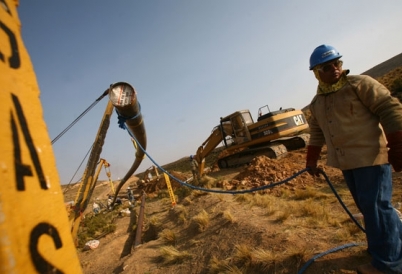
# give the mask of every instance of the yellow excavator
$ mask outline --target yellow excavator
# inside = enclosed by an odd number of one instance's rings
[[[205,158],[223,141],[223,149],[218,158],[218,164],[219,168],[227,168],[234,167],[250,163],[253,158],[261,155],[265,155],[271,158],[277,158],[287,153],[288,150],[293,150],[305,147],[309,139],[308,128],[308,124],[303,112],[293,108],[281,109],[271,112],[268,105],[259,108],[257,122],[254,121],[249,110],[240,110],[220,119],[219,125],[213,128],[211,135],[206,139],[198,149],[194,157],[198,163],[200,175],[204,174],[205,162]]]

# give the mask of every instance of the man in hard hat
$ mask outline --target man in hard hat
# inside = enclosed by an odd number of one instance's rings
[[[198,170],[198,163],[195,159],[193,155],[190,155],[191,169],[193,176],[193,180],[195,185],[198,185],[199,181],[200,178]]]
[[[128,185],[127,189],[127,193],[128,199],[130,203],[130,205],[135,205],[135,200],[133,192],[133,191]]]
[[[96,215],[97,214],[100,212],[100,207],[98,203],[94,201],[92,207],[93,207],[93,211]]]
[[[357,268],[358,273],[402,273],[402,223],[391,203],[392,193],[392,175],[391,164],[396,172],[402,171],[402,106],[398,99],[392,97],[388,89],[371,77],[363,75],[348,75],[349,70],[342,70],[341,54],[333,47],[329,45],[319,45],[312,53],[310,59],[310,67],[318,81],[317,92],[310,105],[311,114],[310,127],[310,140],[307,149],[306,166],[310,175],[319,176],[317,165],[322,146],[326,143],[327,149],[327,165],[340,169],[357,206],[361,212],[364,218],[366,236],[368,244],[368,252],[373,256],[370,264],[362,265]]]

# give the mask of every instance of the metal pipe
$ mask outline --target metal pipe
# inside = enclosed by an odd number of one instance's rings
[[[141,108],[137,98],[135,89],[130,84],[123,82],[119,82],[112,85],[109,90],[109,97],[119,116],[120,122],[124,122],[131,134],[133,135],[144,150],[146,149],[147,140],[146,136],[146,132],[141,112]],[[130,169],[120,182],[116,189],[112,203],[112,207],[115,202],[119,192],[122,187],[138,168],[144,158],[145,152],[138,148],[135,155],[135,159]]]

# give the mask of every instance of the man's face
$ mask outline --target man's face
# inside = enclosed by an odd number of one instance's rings
[[[342,74],[342,64],[343,62],[341,60],[337,59],[338,60],[333,60],[329,62],[319,65],[317,68],[321,81],[327,84],[334,84],[339,81],[340,78]]]

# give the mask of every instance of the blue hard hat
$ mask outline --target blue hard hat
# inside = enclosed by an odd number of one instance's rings
[[[342,56],[335,48],[329,45],[327,45],[323,44],[314,49],[314,50],[310,57],[310,65],[309,69],[311,70],[316,66],[327,62],[332,60],[341,58]]]

